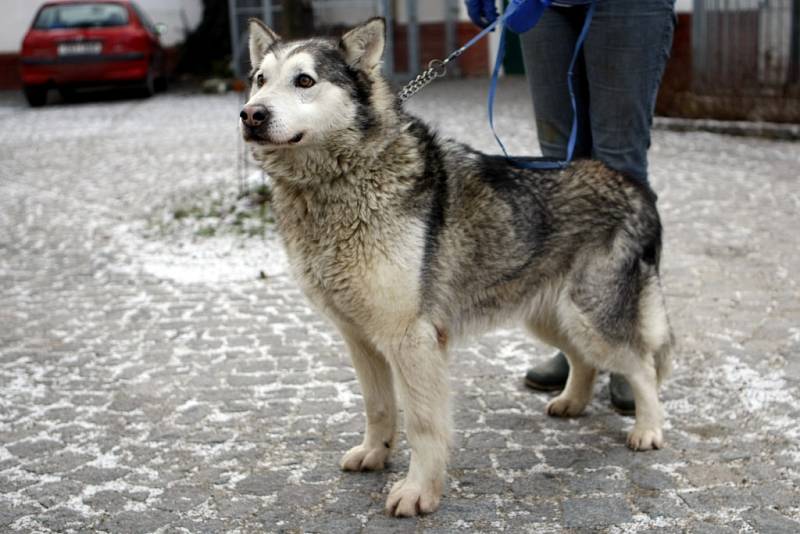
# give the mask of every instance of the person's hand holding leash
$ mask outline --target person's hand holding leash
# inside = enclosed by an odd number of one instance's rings
[[[485,28],[496,20],[498,16],[495,0],[467,0],[465,1],[469,17],[473,23],[481,28]]]
[[[534,26],[548,6],[550,6],[553,0],[510,0],[505,10],[503,23],[510,29],[517,33],[524,33]],[[482,28],[486,28],[497,20],[499,16],[495,0],[465,0],[468,14],[473,23]],[[592,0],[564,0],[569,4],[588,3]]]

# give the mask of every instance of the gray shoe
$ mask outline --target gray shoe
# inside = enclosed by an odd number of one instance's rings
[[[612,406],[620,413],[624,415],[635,415],[635,403],[633,393],[630,385],[626,379],[621,375],[612,373],[610,377],[609,386],[610,397]]]
[[[525,377],[525,384],[530,388],[543,391],[549,391],[562,390],[566,383],[569,373],[569,365],[564,354],[560,352],[549,360],[542,364],[528,370]]]

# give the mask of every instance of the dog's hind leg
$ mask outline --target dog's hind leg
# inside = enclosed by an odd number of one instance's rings
[[[340,328],[350,351],[352,361],[360,383],[364,400],[366,415],[366,430],[362,444],[352,448],[342,457],[340,465],[344,471],[378,470],[382,469],[395,444],[397,411],[390,366],[382,354],[365,338],[349,328]]]
[[[631,355],[626,363],[627,370],[623,374],[630,384],[634,394],[636,418],[634,427],[628,435],[627,443],[630,448],[636,450],[642,450],[657,449],[663,447],[663,436],[662,432],[663,414],[658,395],[658,383],[655,360],[651,354],[643,358],[637,355]]]
[[[407,437],[412,450],[409,470],[406,477],[394,484],[387,499],[386,508],[388,513],[397,516],[414,516],[420,513],[431,513],[438,508],[444,487],[450,439],[449,387],[448,383],[445,338],[431,323],[421,320],[413,324],[391,345],[387,353],[393,369],[404,412]]]
[[[658,278],[650,277],[645,283],[639,301],[638,326],[640,343],[622,353],[623,358],[620,362],[620,369],[630,384],[634,395],[636,410],[636,422],[627,439],[628,446],[635,450],[659,449],[664,446],[662,430],[663,420],[663,413],[658,396],[658,387],[671,371],[671,354],[674,343]]]
[[[530,331],[539,339],[561,350],[565,355],[568,361],[570,370],[564,390],[547,404],[546,413],[552,416],[573,417],[581,414],[591,399],[593,392],[593,387],[597,372],[595,367],[586,362],[577,348],[563,334],[553,317],[533,315],[527,321],[527,325]]]
[[[597,372],[595,368],[584,362],[582,358],[571,355],[572,351],[563,351],[569,363],[570,370],[564,390],[556,397],[549,401],[546,407],[547,414],[552,416],[567,417],[579,416],[591,399],[595,379]]]

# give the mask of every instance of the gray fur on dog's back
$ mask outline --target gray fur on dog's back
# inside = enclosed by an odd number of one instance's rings
[[[654,194],[648,186],[616,172],[595,161],[576,161],[563,170],[531,170],[518,167],[503,157],[482,154],[451,140],[440,141],[421,123],[408,116],[413,125],[408,131],[415,136],[426,154],[425,169],[417,178],[407,203],[411,212],[426,224],[425,259],[422,270],[422,312],[429,314],[454,333],[468,330],[473,323],[506,318],[511,310],[527,308],[536,292],[553,284],[570,284],[570,296],[611,342],[638,343],[639,294],[647,284],[657,284],[662,232]]]

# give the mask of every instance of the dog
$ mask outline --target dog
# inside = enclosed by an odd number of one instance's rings
[[[385,505],[389,515],[410,516],[437,510],[445,483],[451,424],[448,385],[448,348],[456,339],[510,320],[520,320],[534,335],[566,353],[571,370],[564,390],[546,405],[550,416],[579,416],[591,398],[597,368],[623,374],[633,388],[637,417],[626,443],[634,450],[661,448],[663,416],[656,390],[670,370],[672,339],[659,277],[662,228],[651,188],[594,161],[582,160],[556,170],[525,170],[502,157],[482,154],[456,141],[439,138],[421,121],[407,114],[379,70],[385,41],[385,20],[376,17],[344,34],[340,40],[316,39],[285,41],[258,20],[250,20],[251,91],[239,117],[242,135],[273,182],[272,207],[294,276],[311,302],[337,327],[347,345],[364,396],[367,426],[362,443],[345,452],[340,465],[345,471],[382,470],[397,440],[398,406],[402,407],[411,455],[407,476],[392,486]]]

